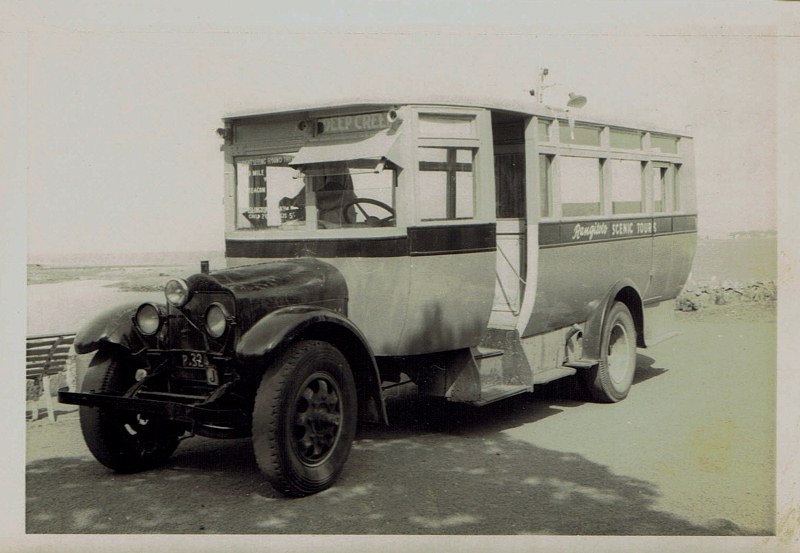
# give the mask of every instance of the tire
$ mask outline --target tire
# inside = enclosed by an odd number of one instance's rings
[[[620,302],[615,302],[612,306],[606,318],[603,328],[601,343],[601,358],[598,365],[586,374],[585,384],[590,399],[598,402],[609,403],[621,401],[628,395],[634,376],[636,365],[636,329],[631,315],[626,305]]]
[[[121,473],[133,473],[151,469],[164,464],[176,449],[182,432],[170,421],[152,417],[146,418],[138,413],[97,407],[80,406],[79,415],[81,428],[86,445],[97,460],[108,468]],[[83,381],[82,391],[111,392],[123,392],[134,383],[133,368],[121,358],[113,357],[98,362],[99,352],[89,368]]]
[[[336,481],[349,455],[356,430],[357,416],[357,400],[355,384],[348,362],[338,349],[325,342],[310,340],[295,343],[267,369],[257,392],[253,414],[252,442],[257,462],[265,477],[277,491],[287,496],[300,497],[316,493],[328,488]]]

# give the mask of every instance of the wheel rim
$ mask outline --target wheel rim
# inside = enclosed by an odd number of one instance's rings
[[[298,457],[305,465],[312,466],[322,464],[333,452],[340,436],[342,427],[342,396],[338,384],[326,373],[315,373],[304,382],[295,398],[292,416],[293,432],[293,447]]]
[[[624,325],[618,323],[613,326],[609,338],[607,362],[609,375],[613,384],[617,387],[623,386],[630,373],[631,355],[628,335]]]

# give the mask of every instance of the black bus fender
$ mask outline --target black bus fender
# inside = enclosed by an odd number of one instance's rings
[[[84,325],[76,334],[74,345],[76,353],[81,354],[89,353],[98,350],[103,343],[109,343],[118,345],[130,351],[135,351],[141,347],[134,327],[133,318],[141,303],[125,304],[107,310]]]
[[[268,362],[295,341],[310,339],[325,341],[338,348],[350,364],[358,391],[359,407],[359,419],[389,424],[381,387],[381,381],[376,360],[372,350],[362,332],[348,319],[340,313],[318,306],[291,306],[275,310],[263,317],[241,336],[236,347],[236,361],[249,366],[269,366]]]
[[[608,313],[615,302],[620,301],[627,306],[633,318],[637,333],[637,347],[645,347],[644,334],[643,303],[637,286],[629,279],[622,279],[613,285],[591,314],[584,327],[583,334],[583,360],[595,363],[601,359],[601,346],[603,326]]]

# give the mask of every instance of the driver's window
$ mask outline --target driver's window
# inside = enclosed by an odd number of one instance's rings
[[[331,163],[305,166],[302,171],[306,180],[311,184],[312,197],[306,200],[306,190],[301,191],[296,197],[282,199],[282,204],[285,209],[302,209],[304,219],[305,209],[316,210],[317,229],[388,227],[396,226],[395,215],[395,199],[396,171],[385,164],[372,160],[355,160],[357,161]],[[314,212],[308,212],[309,218]]]

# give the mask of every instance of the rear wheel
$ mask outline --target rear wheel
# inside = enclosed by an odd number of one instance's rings
[[[356,430],[357,404],[355,383],[347,361],[338,349],[325,342],[310,340],[293,344],[266,372],[257,393],[253,415],[253,445],[257,463],[274,488],[285,495],[299,497],[319,492],[331,486],[339,475],[348,457]]]
[[[143,471],[162,465],[170,457],[177,447],[181,431],[170,421],[143,415],[139,413],[98,407],[80,406],[79,414],[82,433],[89,450],[100,463],[117,472],[128,473]],[[134,384],[133,369],[123,358],[113,357],[102,360],[99,352],[89,368],[83,381],[82,391],[109,392],[122,392]]]
[[[587,372],[585,381],[588,393],[592,400],[608,403],[621,401],[627,396],[632,384],[636,363],[636,329],[630,312],[625,304],[621,302],[615,302],[611,308],[604,323],[601,345],[601,358],[599,364],[594,368]]]

